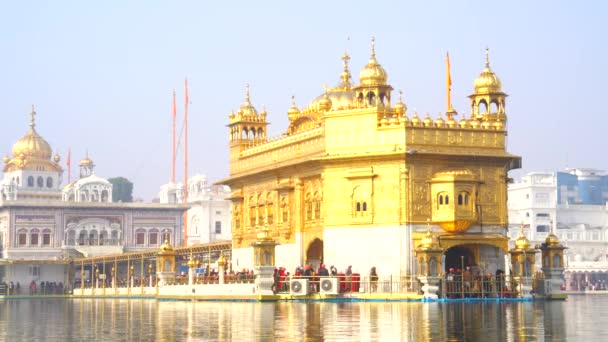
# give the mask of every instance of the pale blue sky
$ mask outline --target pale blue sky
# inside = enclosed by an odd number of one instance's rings
[[[190,86],[190,175],[205,173],[212,182],[228,175],[227,114],[243,102],[246,82],[251,84],[252,103],[259,109],[265,104],[269,113],[270,135],[276,136],[285,131],[292,93],[301,108],[323,92],[323,84],[336,85],[342,68],[340,57],[346,49],[351,56],[351,68],[355,82],[369,57],[371,35],[376,37],[377,59],[389,73],[389,83],[397,90],[402,88],[410,117],[415,109],[422,115],[430,111],[432,118],[445,109],[445,51],[451,52],[454,108],[468,116],[468,97],[474,80],[483,68],[485,46],[490,48],[491,66],[501,79],[508,96],[509,152],[523,156],[523,171],[557,170],[569,166],[608,169],[606,134],[608,126],[606,96],[608,11],[604,2],[540,1],[304,1],[295,5],[290,1],[2,1],[0,11],[0,154],[10,154],[13,143],[27,131],[31,103],[37,105],[37,130],[65,160],[68,147],[72,149],[72,175],[77,173],[76,163],[88,153],[97,165],[96,173],[102,177],[125,176],[135,183],[135,196],[150,200],[170,177],[171,94],[174,87],[178,94],[178,116],[183,114],[183,81],[187,75]],[[177,169],[180,182],[183,169]]]

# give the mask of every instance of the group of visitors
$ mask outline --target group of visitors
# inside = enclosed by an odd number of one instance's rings
[[[331,277],[339,277],[341,282],[340,289],[344,292],[358,291],[360,279],[357,273],[357,277],[353,277],[353,270],[351,264],[342,272],[338,272],[338,270],[333,264],[328,269],[324,263],[320,264],[316,271],[310,262],[303,267],[297,266],[294,271],[293,275],[284,267],[275,268],[273,276],[274,280],[273,287],[273,293],[287,292],[291,289],[289,288],[291,279],[308,279],[311,294],[320,292],[320,283],[322,278]],[[370,291],[377,292],[378,273],[377,275],[376,267],[372,267],[370,271]]]
[[[41,281],[38,283],[32,279],[26,291],[23,291],[20,282],[15,282],[11,281],[7,283],[3,281],[0,285],[4,291],[3,291],[5,295],[23,295],[27,294],[32,295],[49,295],[64,294],[64,287],[62,282]]]
[[[489,273],[485,274],[476,266],[466,266],[464,270],[457,268],[450,267],[445,277],[445,289],[447,298],[471,298],[496,296],[505,297],[509,297],[510,293],[505,282],[505,273],[501,270],[497,270],[495,274]]]

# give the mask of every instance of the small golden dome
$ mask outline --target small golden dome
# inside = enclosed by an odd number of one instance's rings
[[[493,125],[496,130],[503,130],[505,125],[504,124],[502,121],[495,121]]]
[[[360,73],[359,77],[361,86],[362,84],[367,86],[372,85],[385,85],[388,77],[386,72],[382,66],[376,61],[375,50],[375,41],[372,37],[372,48],[371,57],[367,65],[363,69]]]
[[[438,117],[435,121],[435,125],[438,127],[443,127],[445,125],[445,121],[442,117]]]
[[[529,246],[530,248],[530,243],[523,233],[523,229],[522,228],[518,237],[515,241],[515,248],[518,249],[527,249]]]
[[[249,84],[247,84],[246,89],[246,96],[245,103],[242,104],[239,109],[239,114],[243,116],[244,117],[253,117],[251,116],[257,117],[258,114],[256,109],[255,108],[251,103],[250,98],[250,89]]]
[[[412,116],[411,122],[413,126],[417,126],[420,125],[421,121],[416,112],[415,111],[413,118]]]
[[[327,91],[326,91],[323,97],[319,102],[319,109],[326,112],[327,111],[331,110],[332,106],[332,102],[327,93]]]
[[[170,253],[174,251],[172,246],[169,243],[168,239],[165,239],[163,243],[160,247],[160,250],[158,254],[165,254]]]
[[[468,123],[466,119],[464,118],[463,118],[458,122],[460,123],[458,123],[461,128],[466,128]]]
[[[9,162],[10,161],[10,157],[8,155],[4,157],[3,160],[5,164]]]
[[[94,163],[92,159],[91,160],[88,156],[86,157],[80,161],[79,165],[82,167],[83,166],[94,166]]]
[[[480,126],[480,122],[479,121],[475,119],[471,119],[470,121],[469,119],[469,123],[471,127],[472,128],[478,128]]]
[[[53,158],[54,162],[59,163],[61,159],[59,155],[60,154],[55,153],[54,157]]]
[[[551,231],[549,235],[547,237],[545,241],[547,246],[559,246],[560,244],[560,242],[557,236]]]
[[[488,129],[493,125],[488,121],[483,121],[481,125],[483,127],[481,128]]]
[[[429,113],[427,112],[425,117],[423,121],[423,125],[426,127],[429,127],[433,125],[433,121],[430,117]]]
[[[403,116],[405,113],[407,109],[407,106],[403,103],[402,98],[402,92],[400,89],[399,94],[398,102],[393,106],[395,113],[399,116]]]
[[[451,117],[446,121],[446,125],[451,128],[454,128],[457,124],[456,119],[455,121],[453,117]]]
[[[383,125],[387,125],[389,121],[387,117],[385,116],[380,120],[380,124]]]
[[[485,66],[479,76],[475,79],[474,84],[475,93],[482,93],[501,92],[501,82],[496,74],[490,69],[489,62],[489,52],[486,48],[486,61]]]
[[[297,119],[300,114],[300,110],[297,107],[295,102],[295,98],[296,97],[292,96],[292,105],[289,109],[288,112],[288,117],[290,121],[295,121],[293,120]]]

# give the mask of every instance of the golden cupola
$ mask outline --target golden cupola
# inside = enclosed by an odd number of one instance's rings
[[[300,115],[300,111],[297,107],[295,101],[295,96],[293,96],[291,97],[292,101],[292,105],[288,110],[288,117],[290,121],[295,121]]]
[[[350,56],[346,53],[342,56],[343,66],[343,70],[340,76],[340,82],[333,88],[324,87],[325,89],[324,93],[316,97],[302,112],[325,112],[333,110],[339,110],[348,109],[353,106],[354,93],[352,88],[351,75],[349,68],[349,64]]]
[[[407,106],[403,103],[402,98],[402,92],[400,89],[399,93],[399,97],[398,101],[393,107],[394,110],[397,115],[397,116],[401,117],[404,116],[407,110]]]
[[[52,149],[48,142],[41,136],[37,132],[35,128],[36,124],[35,119],[36,112],[33,106],[29,125],[31,129],[13,145],[12,152],[13,158],[6,156],[3,160],[5,165],[3,172],[9,172],[21,169],[42,171],[61,172],[62,170],[58,163],[60,158],[57,154],[53,157]]]
[[[490,66],[488,49],[486,49],[486,57],[485,66],[481,73],[474,81],[474,93],[469,95],[472,115],[474,119],[486,121],[506,121],[505,100],[508,95],[503,92],[501,82],[497,75],[491,70]]]
[[[387,73],[383,67],[377,62],[375,52],[375,41],[372,37],[372,47],[371,56],[369,61],[365,67],[361,71],[359,77],[360,81],[360,85],[365,86],[386,85],[388,77]]]
[[[388,75],[384,68],[377,62],[375,50],[375,41],[372,36],[371,47],[371,56],[368,64],[364,67],[360,73],[360,83],[355,89],[356,107],[363,108],[370,107],[383,108],[390,107],[390,100],[392,88],[391,86],[387,84]]]
[[[516,249],[524,250],[529,248],[530,247],[530,243],[523,233],[523,229],[521,229],[519,235],[515,241],[514,244]]]

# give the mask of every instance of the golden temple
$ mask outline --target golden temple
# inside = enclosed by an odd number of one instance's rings
[[[456,120],[457,113],[449,105],[445,114],[435,118],[408,113],[402,94],[394,101],[388,73],[379,62],[372,39],[370,60],[360,72],[358,85],[352,81],[348,53],[342,57],[343,67],[337,86],[327,89],[307,106],[298,109],[294,100],[287,112],[289,125],[280,138],[267,137],[268,115],[265,110],[258,112],[252,103],[248,85],[245,100],[237,111],[229,114],[230,177],[218,182],[232,187],[233,217],[233,260],[238,257],[243,265],[250,265],[252,244],[261,230],[266,229],[279,244],[276,248],[277,265],[291,267],[306,263],[319,264],[354,265],[362,273],[377,265],[381,273],[412,274],[416,273],[415,250],[427,232],[427,220],[431,222],[433,235],[445,257],[445,268],[466,263],[471,265],[483,263],[488,270],[503,268],[508,249],[507,226],[507,171],[520,167],[521,158],[506,151],[507,122],[505,98],[500,80],[492,70],[487,52],[484,69],[474,82],[473,92],[470,96],[471,113]]]

